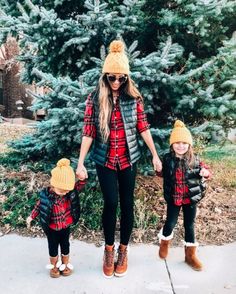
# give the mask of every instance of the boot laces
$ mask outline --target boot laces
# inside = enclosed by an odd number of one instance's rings
[[[114,262],[114,249],[113,251],[109,251],[105,250],[105,262],[108,267],[112,266]]]
[[[123,250],[119,250],[118,255],[118,257],[117,264],[121,266],[123,265],[127,255],[127,249]]]

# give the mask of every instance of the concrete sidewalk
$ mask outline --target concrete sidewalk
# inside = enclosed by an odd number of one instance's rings
[[[173,294],[236,294],[236,243],[223,246],[209,246],[199,247],[198,255],[205,266],[203,272],[196,272],[189,267],[184,262],[184,248],[171,248],[167,262],[160,260],[157,256],[158,247],[153,245],[131,245],[129,256],[129,269],[127,275],[122,278],[114,277],[110,279],[104,278],[101,271],[103,252],[103,247],[98,248],[91,244],[74,240],[71,241],[71,261],[75,269],[73,274],[68,277],[62,277],[55,279],[50,278],[45,266],[48,262],[48,256],[47,243],[46,239],[36,238],[29,238],[11,234],[0,237],[0,290],[2,294],[91,294],[164,294],[168,293]]]

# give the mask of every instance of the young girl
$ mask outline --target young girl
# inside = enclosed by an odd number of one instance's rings
[[[73,267],[69,262],[69,249],[70,245],[69,241],[70,233],[70,226],[78,222],[80,214],[80,203],[78,193],[84,186],[85,184],[84,178],[75,183],[75,174],[68,159],[64,158],[57,162],[57,166],[51,171],[50,187],[43,189],[39,194],[39,199],[34,208],[31,214],[26,221],[28,229],[29,228],[33,219],[34,219],[39,215],[42,227],[47,237],[49,250],[50,262],[49,268],[51,277],[56,278],[60,277],[60,271],[63,276],[69,276],[72,272]],[[59,261],[58,252],[59,245],[61,250],[61,261]]]
[[[191,134],[182,121],[177,120],[171,133],[170,138],[170,152],[164,155],[163,162],[163,170],[158,175],[163,177],[163,181],[164,197],[167,203],[167,217],[164,226],[158,235],[160,244],[159,253],[160,258],[165,259],[168,254],[168,248],[173,237],[173,230],[177,222],[181,207],[183,211],[185,235],[185,262],[195,270],[202,270],[202,264],[196,256],[196,249],[199,244],[195,241],[194,224],[196,215],[197,203],[204,197],[205,189],[205,185],[203,180],[210,176],[209,170],[199,160],[198,156],[193,153],[193,143]]]

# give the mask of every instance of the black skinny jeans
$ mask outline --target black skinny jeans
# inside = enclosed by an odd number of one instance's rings
[[[116,171],[97,164],[96,167],[97,173],[103,196],[104,202],[102,220],[105,239],[105,243],[108,245],[113,245],[115,240],[116,217],[118,202],[119,198],[120,204],[121,213],[120,226],[120,243],[124,245],[128,244],[133,227],[134,214],[133,210],[134,204],[134,192],[136,173],[136,164],[134,164],[130,167],[123,170],[118,170]]]
[[[182,205],[184,222],[185,236],[185,242],[195,243],[194,223],[195,223],[196,212],[197,206],[195,205]],[[182,206],[177,206],[173,204],[169,203],[167,205],[167,217],[163,230],[163,234],[165,237],[169,236],[172,232],[177,222],[181,207]]]
[[[49,229],[48,233],[47,231],[47,237],[48,243],[49,255],[52,257],[56,257],[58,254],[58,249],[60,244],[61,254],[66,255],[70,254],[69,253],[70,244],[69,241],[70,233],[70,229],[68,226],[68,228],[57,231],[50,228]]]

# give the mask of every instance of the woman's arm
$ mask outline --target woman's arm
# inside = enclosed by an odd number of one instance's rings
[[[148,147],[153,157],[152,161],[153,163],[154,170],[158,172],[161,172],[162,168],[162,164],[161,160],[160,160],[155,147],[151,133],[149,129],[147,129],[141,133],[141,135],[144,141]]]
[[[84,165],[84,161],[89,150],[92,144],[93,140],[93,138],[91,137],[83,136],[81,145],[79,158],[77,168],[76,173],[79,179],[84,180],[82,179],[88,178],[87,170],[86,169]]]

